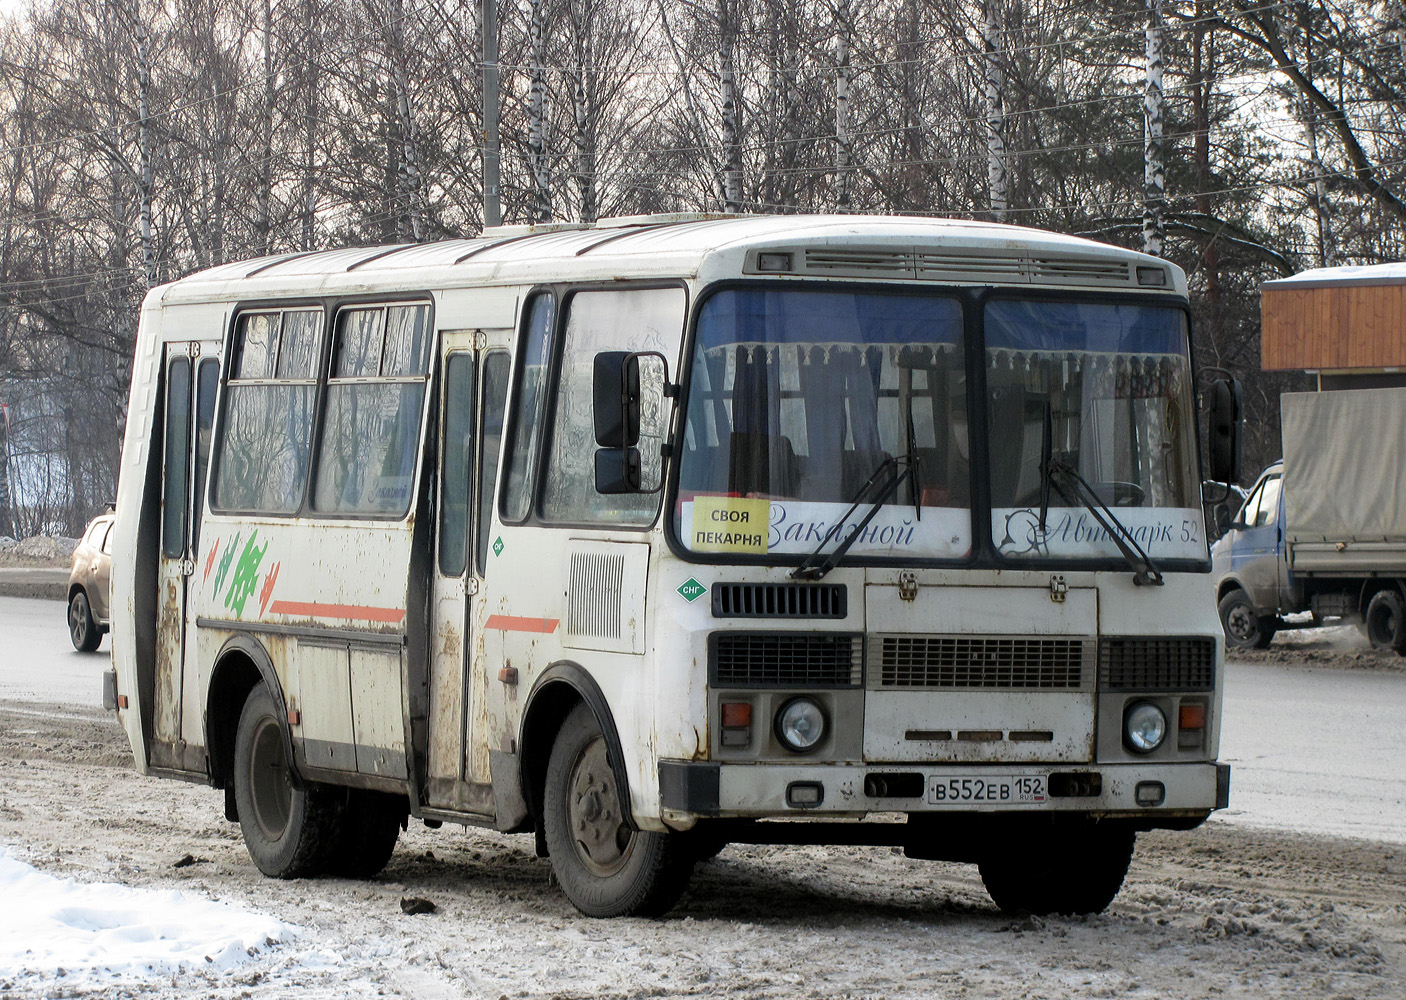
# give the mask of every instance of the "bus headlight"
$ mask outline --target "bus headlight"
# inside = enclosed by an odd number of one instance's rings
[[[1147,702],[1140,702],[1130,707],[1125,714],[1124,723],[1124,736],[1126,747],[1140,753],[1149,753],[1157,749],[1165,739],[1167,732],[1167,720],[1162,710],[1154,704]]]
[[[807,697],[796,697],[784,703],[776,715],[775,730],[777,737],[786,748],[797,753],[804,753],[813,749],[821,740],[825,733],[826,723],[824,713],[817,702]]]

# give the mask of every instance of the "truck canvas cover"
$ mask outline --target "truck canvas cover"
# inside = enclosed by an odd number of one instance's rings
[[[1406,569],[1406,428],[1406,388],[1375,389],[1283,394],[1282,401],[1285,527],[1292,568],[1297,572],[1343,572],[1367,564],[1379,571]]]

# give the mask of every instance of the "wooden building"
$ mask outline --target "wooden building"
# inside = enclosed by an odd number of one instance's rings
[[[1314,269],[1292,277],[1266,282],[1262,287],[1262,368],[1266,370],[1300,370],[1318,374],[1322,389],[1406,386],[1406,263]]]

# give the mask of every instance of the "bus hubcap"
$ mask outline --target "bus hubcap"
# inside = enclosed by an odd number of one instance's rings
[[[609,766],[603,738],[595,738],[584,750],[573,769],[568,802],[568,818],[572,839],[579,857],[594,875],[607,876],[620,870],[628,859],[633,846],[634,834],[624,822],[613,774]]]
[[[293,793],[289,772],[284,759],[282,735],[278,725],[272,718],[264,718],[260,723],[253,737],[249,766],[250,788],[255,821],[263,835],[272,842],[280,839],[286,831],[291,813]]]

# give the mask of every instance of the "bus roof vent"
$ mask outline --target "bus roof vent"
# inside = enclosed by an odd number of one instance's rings
[[[946,253],[938,251],[919,251],[916,256],[917,277],[928,280],[972,282],[988,281],[1009,283],[1026,281],[1026,260],[1022,257],[996,254]]]
[[[880,248],[850,248],[819,247],[806,249],[801,272],[809,274],[860,277],[914,278],[915,274],[912,252],[900,249]]]
[[[1031,277],[1034,283],[1090,285],[1129,285],[1135,282],[1129,263],[1125,261],[1090,259],[1036,259],[1030,261]]]

